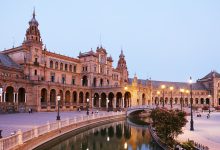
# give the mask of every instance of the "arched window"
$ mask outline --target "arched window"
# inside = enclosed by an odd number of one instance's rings
[[[65,71],[68,71],[68,66],[69,65],[65,64]]]
[[[55,65],[55,69],[58,69],[58,62],[56,62]]]
[[[51,59],[50,64],[50,68],[53,68],[53,61]]]
[[[60,70],[63,70],[63,63],[60,63]]]
[[[69,65],[69,71],[72,72],[72,65]]]

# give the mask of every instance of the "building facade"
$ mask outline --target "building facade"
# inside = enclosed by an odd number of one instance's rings
[[[139,80],[135,74],[134,78],[129,78],[128,70],[125,57],[122,50],[119,56],[117,67],[113,68],[113,59],[102,46],[98,47],[95,51],[91,50],[84,53],[80,52],[78,58],[74,58],[51,52],[43,45],[39,28],[39,25],[34,12],[32,18],[29,22],[29,26],[26,32],[25,38],[21,46],[11,48],[0,52],[0,112],[7,112],[11,111],[22,112],[30,108],[36,111],[56,111],[58,107],[57,95],[61,96],[60,103],[60,107],[62,111],[75,110],[78,108],[86,108],[89,104],[89,107],[94,108],[113,110],[139,105],[161,104],[162,100],[166,104],[172,103],[177,105],[181,103],[185,105],[189,104],[189,83],[168,82],[148,80]],[[220,103],[220,74],[213,71],[206,76],[193,84],[193,104],[198,106],[209,105],[218,106]]]

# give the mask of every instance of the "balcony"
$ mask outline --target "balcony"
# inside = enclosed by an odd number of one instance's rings
[[[34,66],[39,66],[39,62],[34,62]]]

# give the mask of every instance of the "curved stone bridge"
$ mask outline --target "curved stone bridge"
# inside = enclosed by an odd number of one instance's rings
[[[133,112],[141,110],[149,110],[149,111],[155,108],[155,106],[151,105],[140,105],[142,106],[137,106],[129,107],[126,112],[126,116],[130,116],[128,115],[131,114]]]

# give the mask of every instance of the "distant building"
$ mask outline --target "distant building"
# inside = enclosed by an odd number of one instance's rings
[[[184,88],[189,90],[189,83],[168,82],[147,80],[139,80],[136,75],[132,79],[127,77],[129,76],[125,58],[122,50],[119,56],[118,64],[116,68],[112,67],[113,60],[111,56],[108,56],[107,51],[102,46],[98,47],[95,51],[91,50],[85,53],[80,52],[78,58],[74,58],[67,56],[54,53],[47,50],[46,46],[44,46],[41,38],[38,21],[36,20],[34,11],[32,19],[29,22],[29,26],[26,32],[26,36],[21,46],[5,50],[0,52],[0,112],[16,111],[21,112],[31,108],[37,111],[54,111],[58,108],[57,101],[57,95],[61,96],[60,104],[61,110],[67,111],[70,110],[75,110],[80,107],[86,108],[88,99],[91,108],[96,108],[113,110],[138,105],[161,104],[164,96],[164,104],[170,104],[171,98],[171,92],[168,87],[173,86],[172,96],[173,104],[179,104],[182,99],[185,106],[189,104],[189,93],[186,89],[181,96],[180,88]],[[212,104],[217,107],[220,103],[220,74],[213,71],[206,76],[193,84],[193,104],[200,106]],[[165,89],[161,91],[161,85],[166,85]]]

